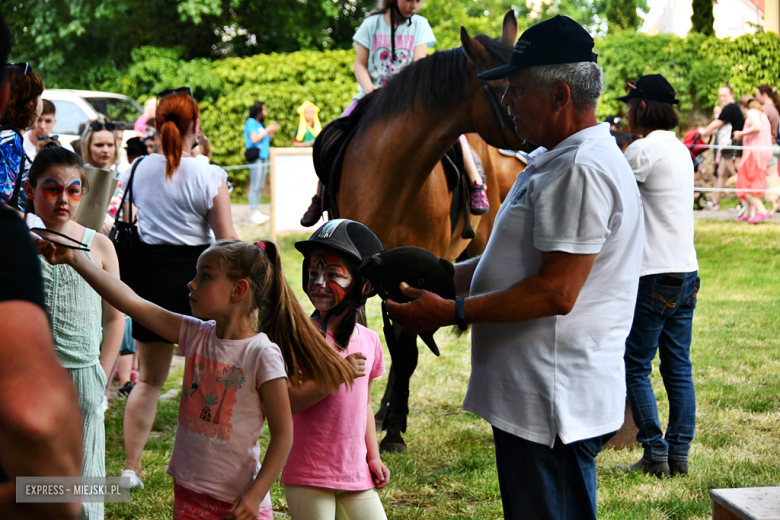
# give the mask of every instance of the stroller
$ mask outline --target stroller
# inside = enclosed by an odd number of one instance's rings
[[[693,163],[694,171],[701,176],[704,172],[702,155],[709,147],[707,143],[696,130],[691,130],[684,135],[683,143],[688,149]],[[697,191],[694,195],[694,209],[703,209],[704,204],[707,200],[705,193]]]

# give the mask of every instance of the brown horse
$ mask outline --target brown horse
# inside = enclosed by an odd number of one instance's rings
[[[508,62],[517,34],[517,23],[513,12],[509,11],[504,18],[501,40],[495,40],[483,35],[472,37],[461,27],[462,48],[440,51],[408,66],[372,96],[371,104],[366,105],[354,137],[348,146],[342,163],[340,186],[336,199],[340,216],[361,222],[377,234],[386,249],[409,245],[422,247],[441,257],[456,258],[468,247],[468,241],[460,237],[466,223],[462,215],[453,233],[448,212],[454,194],[450,190],[440,160],[461,134],[475,133],[493,147],[517,149],[524,147],[500,102],[507,83],[503,81],[486,82],[476,77],[478,72],[503,65]],[[389,432],[380,445],[385,450],[402,450],[406,448],[400,432],[405,431],[408,406],[409,380],[417,365],[416,338],[396,330],[396,339],[390,347],[393,364],[380,415]],[[484,248],[500,202],[500,188],[494,177],[488,179],[488,196],[492,211],[481,218],[472,217],[472,225],[478,234],[477,249]]]
[[[460,236],[464,223],[463,218],[453,234],[450,227],[449,210],[453,194],[449,190],[440,160],[461,134],[477,133],[492,146],[517,149],[523,146],[511,123],[500,125],[507,122],[499,100],[506,86],[504,81],[483,82],[476,77],[477,72],[506,64],[518,30],[514,15],[511,11],[505,16],[502,39],[498,42],[483,35],[472,38],[461,28],[462,48],[438,52],[408,66],[376,93],[376,97],[363,115],[357,134],[348,147],[343,163],[339,193],[336,198],[341,216],[362,222],[375,232],[386,248],[410,245],[423,247],[442,257],[456,258],[468,245]],[[498,191],[487,189],[491,206],[499,206]],[[474,217],[472,226],[477,230],[480,223]]]

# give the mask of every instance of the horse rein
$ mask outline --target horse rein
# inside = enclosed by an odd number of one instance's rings
[[[506,111],[501,105],[500,101],[484,79],[479,79],[494,121],[494,123],[498,130],[504,145],[504,149],[513,150],[513,148],[508,142],[504,134],[504,130],[507,128],[512,128],[514,124]]]

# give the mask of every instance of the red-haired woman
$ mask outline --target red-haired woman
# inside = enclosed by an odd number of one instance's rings
[[[34,128],[43,108],[42,95],[44,89],[42,81],[26,62],[6,66],[4,70],[6,79],[10,85],[9,99],[0,116],[0,203],[18,205],[20,210],[24,210],[25,198],[22,186],[32,161],[27,156],[24,151],[22,134],[26,131]]]
[[[161,140],[162,154],[156,153],[140,158],[133,177],[128,183],[137,212],[139,237],[142,243],[135,256],[133,273],[129,273],[129,284],[139,296],[175,313],[191,315],[187,285],[195,276],[198,256],[216,239],[238,239],[233,226],[225,170],[195,159],[191,154],[199,133],[199,110],[188,86],[174,91],[164,91],[159,94],[156,112],[156,124]],[[139,381],[129,396],[124,417],[124,432],[126,459],[122,482],[123,486],[141,487],[141,456],[155,417],[160,390],[168,375],[174,346],[134,320],[132,325],[139,365]]]

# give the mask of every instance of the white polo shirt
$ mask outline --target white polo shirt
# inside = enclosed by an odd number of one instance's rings
[[[557,251],[598,256],[571,312],[564,316],[553,316],[516,323],[481,323],[472,325],[472,371],[463,408],[478,414],[499,429],[528,440],[553,447],[557,435],[566,444],[616,431],[623,424],[625,403],[624,344],[632,323],[642,256],[643,222],[640,196],[632,171],[609,132],[609,124],[603,123],[574,134],[549,151],[541,149],[530,155],[528,167],[521,173],[499,211],[490,240],[473,276],[470,294],[475,295],[505,289],[539,272],[543,252]]]
[[[626,150],[625,155],[637,180],[644,205],[645,235],[641,276],[664,273],[689,273],[699,270],[694,243],[694,218],[693,214],[694,182],[693,164],[687,147],[679,141],[674,132],[655,130],[642,139],[634,141]]]

